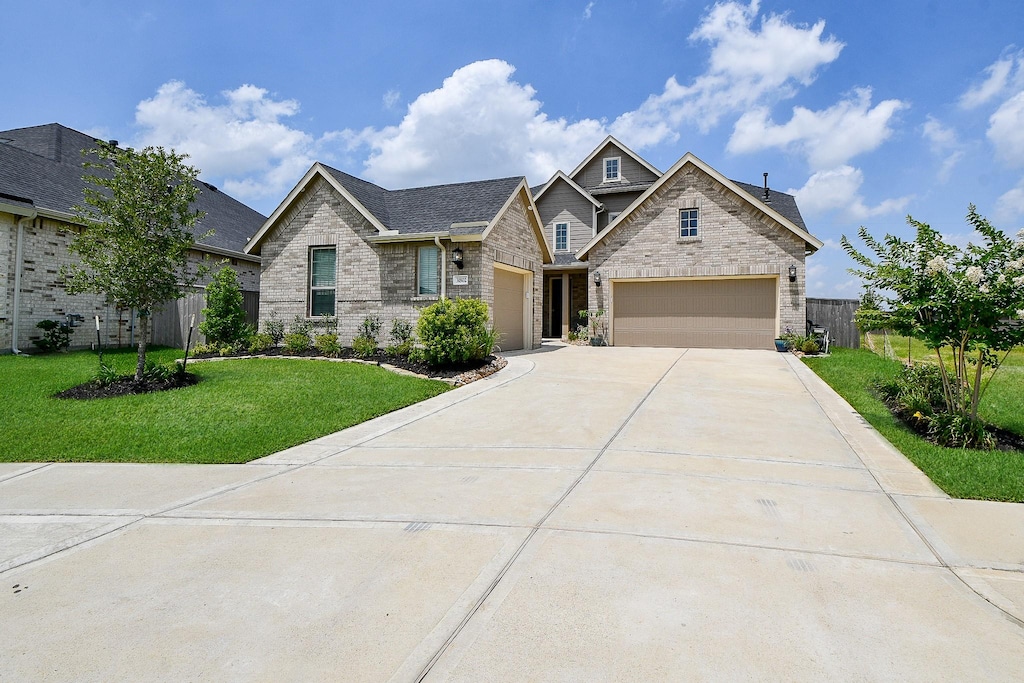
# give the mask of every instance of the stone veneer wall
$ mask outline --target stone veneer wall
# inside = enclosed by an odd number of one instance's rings
[[[103,296],[89,294],[69,295],[59,274],[61,267],[76,262],[67,248],[76,231],[72,225],[48,219],[37,219],[24,227],[18,341],[18,347],[25,352],[35,350],[32,340],[40,338],[41,334],[35,324],[42,320],[49,319],[61,320],[66,314],[80,314],[86,319],[75,331],[71,340],[72,348],[89,348],[95,341],[95,328],[92,320],[94,315],[100,315],[102,342],[111,346],[127,344],[130,336],[130,313],[107,305]],[[0,353],[11,351],[12,337],[16,247],[18,217],[0,212],[0,282],[4,287],[4,295],[0,302]],[[259,291],[259,264],[237,259],[233,265],[238,273],[242,290]],[[201,261],[215,271],[223,257],[196,251],[190,254],[190,267],[194,268]],[[202,286],[209,280],[208,276],[196,284]]]
[[[589,304],[591,310],[604,309],[611,315],[608,283],[611,279],[778,275],[779,334],[788,327],[800,332],[805,327],[805,270],[804,241],[745,202],[712,177],[695,167],[688,165],[650,197],[618,229],[589,251]],[[695,207],[700,209],[700,238],[683,239],[678,238],[678,209]],[[793,284],[788,281],[788,268],[797,265],[797,280]],[[605,286],[596,287],[593,276],[594,270],[600,270]]]

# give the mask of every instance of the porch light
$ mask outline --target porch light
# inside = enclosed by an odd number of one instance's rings
[[[789,282],[796,282],[797,272],[797,267],[794,265],[790,265],[788,270]]]
[[[595,270],[594,275],[594,280],[595,284],[597,287],[601,287],[602,281],[602,277],[600,272]]]
[[[455,266],[460,270],[464,268],[464,263],[463,250],[457,246],[452,252],[452,261]]]

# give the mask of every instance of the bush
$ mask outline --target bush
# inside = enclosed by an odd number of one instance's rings
[[[114,367],[101,361],[98,372],[93,379],[94,383],[101,387],[106,387],[121,377]]]
[[[284,336],[284,323],[276,318],[276,312],[271,312],[270,316],[271,317],[264,321],[264,333],[270,337],[274,345],[280,344]]]
[[[339,343],[337,334],[330,333],[317,336],[315,343],[315,347],[323,356],[330,357],[336,357],[340,355],[341,347]]]
[[[359,336],[372,340],[375,346],[378,339],[382,324],[379,318],[375,316],[371,316],[366,318],[365,318],[359,327]]]
[[[224,266],[213,277],[206,289],[206,306],[202,311],[205,318],[199,326],[200,331],[206,336],[207,340],[214,343],[233,344],[243,338],[246,326],[243,299],[235,271],[228,266]]]
[[[307,319],[301,316],[295,316],[292,321],[289,327],[289,332],[293,334],[303,334],[311,339],[314,328],[314,322]]]
[[[390,335],[390,343],[384,351],[390,356],[408,356],[413,348],[413,342],[412,338],[413,330],[413,326],[411,322],[401,319],[393,319]]]
[[[353,338],[352,347],[355,355],[360,358],[367,358],[375,354],[377,350],[377,346],[375,340],[364,335],[360,335]]]
[[[251,354],[261,353],[275,346],[276,344],[272,336],[268,333],[260,333],[252,336],[249,341],[248,352]]]
[[[145,363],[142,379],[146,382],[164,382],[170,380],[175,373],[175,369],[167,365],[160,364],[148,359]]]
[[[33,340],[33,344],[43,352],[66,351],[70,345],[70,339],[73,333],[73,329],[70,325],[53,320],[42,320],[37,323],[36,327],[44,331],[41,339]]]
[[[928,430],[928,436],[936,443],[944,447],[961,448],[992,449],[996,446],[996,440],[987,430],[985,425],[980,419],[958,413],[938,412],[929,419]]]
[[[440,366],[460,364],[484,358],[491,353],[497,336],[496,331],[487,329],[488,307],[483,301],[476,299],[462,299],[456,300],[442,299],[422,310],[417,326],[417,334],[423,346],[424,359],[431,365]]]
[[[815,354],[820,351],[820,347],[817,341],[810,339],[806,339],[801,343],[800,348],[801,351],[808,354]]]
[[[309,350],[312,346],[312,342],[309,335],[304,332],[292,332],[284,336],[284,344],[283,348],[285,353],[294,355],[303,353]]]

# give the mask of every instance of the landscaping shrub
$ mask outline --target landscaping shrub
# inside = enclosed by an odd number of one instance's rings
[[[242,296],[235,271],[226,265],[215,274],[206,288],[206,306],[202,311],[205,318],[198,327],[210,343],[233,344],[243,338],[246,332],[245,313]]]
[[[143,376],[143,381],[150,382],[163,382],[171,379],[175,372],[174,368],[167,365],[159,364],[152,360],[147,359],[144,367]]]
[[[283,349],[285,353],[294,355],[303,353],[309,350],[312,346],[312,342],[308,333],[302,332],[292,332],[284,336],[284,344]]]
[[[442,299],[422,310],[417,326],[417,334],[423,346],[423,358],[432,365],[439,366],[460,364],[475,360],[481,360],[491,353],[497,336],[496,331],[487,329],[488,311],[487,304],[478,299],[462,299],[456,300]]]
[[[808,354],[814,354],[819,352],[820,347],[817,341],[812,339],[806,339],[801,343],[800,348],[801,351]]]
[[[67,324],[53,320],[41,320],[35,326],[43,331],[42,337],[37,340],[33,340],[33,344],[43,352],[65,351],[70,347],[70,340],[73,330],[71,326]]]
[[[339,343],[337,334],[330,333],[318,335],[315,342],[316,349],[324,356],[329,357],[336,357],[340,355],[341,347]]]
[[[372,339],[363,335],[359,335],[353,339],[352,346],[355,355],[360,358],[366,358],[375,354],[377,350],[376,342]]]
[[[93,382],[102,387],[108,386],[119,378],[120,375],[113,366],[101,361],[98,372],[93,378]]]
[[[271,338],[273,345],[280,344],[284,336],[284,323],[276,318],[276,312],[271,312],[270,318],[264,321],[264,333]]]
[[[413,342],[412,338],[413,330],[413,326],[411,322],[403,319],[393,319],[390,335],[390,343],[386,349],[386,353],[391,356],[408,356],[413,348]]]
[[[261,353],[275,346],[276,342],[270,334],[265,332],[253,335],[249,341],[248,353],[252,354]]]
[[[293,319],[289,327],[289,332],[293,334],[303,334],[311,339],[314,328],[314,322],[297,315]]]

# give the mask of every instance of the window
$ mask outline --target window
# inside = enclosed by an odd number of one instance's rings
[[[620,180],[620,173],[619,169],[620,163],[620,157],[604,158],[604,181],[607,182]]]
[[[679,238],[694,237],[698,237],[699,210],[696,208],[680,209],[680,229]]]
[[[608,224],[610,224],[615,221],[620,214],[620,212],[609,212],[608,215]]]
[[[417,271],[417,296],[437,296],[439,291],[439,249],[435,246],[426,246],[418,248]]]
[[[560,222],[555,224],[554,229],[554,233],[555,251],[568,251],[569,235],[569,222]]]
[[[310,260],[310,315],[314,317],[324,315],[335,315],[336,285],[336,248],[332,247],[312,248]]]

